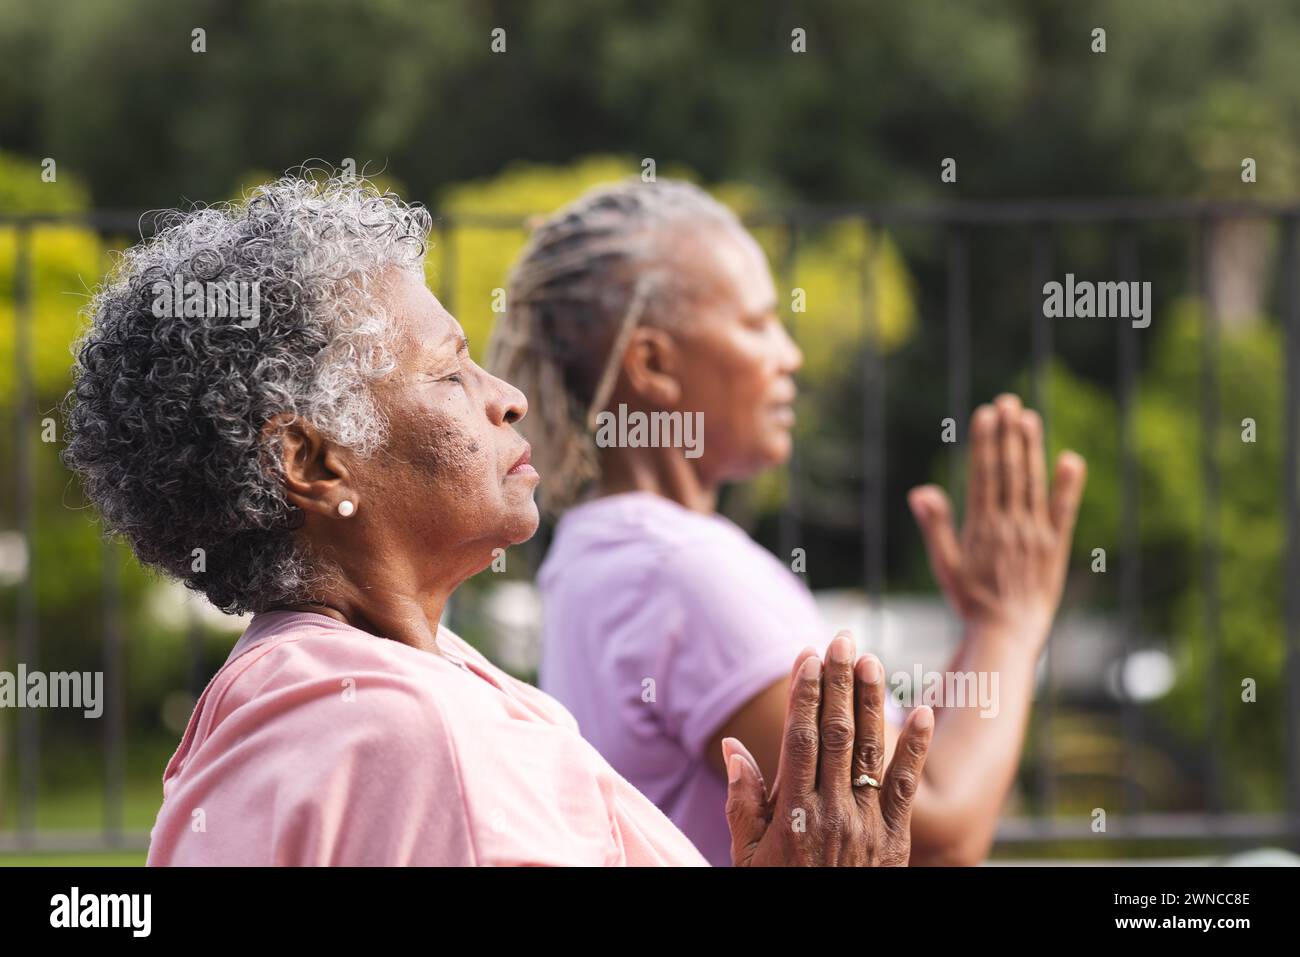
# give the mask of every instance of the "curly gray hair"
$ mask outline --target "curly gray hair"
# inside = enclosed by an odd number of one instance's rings
[[[430,213],[360,179],[289,175],[253,190],[239,203],[166,214],[155,236],[123,253],[86,309],[92,324],[75,345],[74,384],[64,401],[69,436],[62,461],[80,476],[108,531],[126,538],[140,561],[175,577],[230,614],[314,599],[329,576],[329,564],[310,554],[295,534],[303,514],[284,497],[276,438],[263,439],[264,423],[281,412],[309,421],[332,440],[366,457],[384,444],[389,429],[367,386],[395,368],[391,345],[398,326],[378,295],[392,269],[421,277],[431,222]],[[247,284],[258,291],[258,322],[250,327],[228,318],[157,309],[158,286],[190,282]]]

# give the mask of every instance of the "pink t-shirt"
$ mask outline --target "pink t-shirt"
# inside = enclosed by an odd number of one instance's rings
[[[538,578],[545,606],[540,686],[571,710],[583,734],[618,772],[658,805],[714,865],[730,865],[730,837],[725,815],[726,780],[706,759],[710,740],[739,708],[776,681],[788,677],[798,652],[810,644],[822,655],[833,637],[804,582],[724,516],[699,514],[651,493],[626,493],[597,499],[569,510],[561,518]]]
[[[690,842],[654,805],[614,771],[579,734],[572,715],[544,693],[507,675],[444,627],[437,636],[445,657],[374,636],[322,614],[280,611],[257,614],[201,697],[163,779],[164,800],[151,835],[149,865],[669,865],[706,863]]]

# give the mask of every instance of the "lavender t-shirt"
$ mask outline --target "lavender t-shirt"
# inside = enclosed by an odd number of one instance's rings
[[[730,837],[725,815],[726,780],[707,760],[710,740],[740,707],[789,672],[799,651],[810,644],[822,654],[832,637],[803,581],[726,517],[696,513],[651,493],[626,493],[593,500],[564,513],[538,578],[544,602],[544,632],[539,684],[573,714],[581,732],[619,773],[657,804],[715,866],[730,864]]]

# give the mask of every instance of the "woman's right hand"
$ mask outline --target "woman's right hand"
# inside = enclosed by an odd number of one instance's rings
[[[906,866],[910,856],[910,814],[933,731],[933,714],[927,706],[914,709],[904,726],[888,771],[884,771],[884,670],[872,654],[856,659],[852,637],[841,631],[830,645],[824,666],[812,649],[806,649],[795,661],[778,772],[770,793],[749,751],[734,737],[722,741],[729,778],[726,812],[732,837],[732,859],[736,866]],[[853,786],[864,775],[881,786]]]

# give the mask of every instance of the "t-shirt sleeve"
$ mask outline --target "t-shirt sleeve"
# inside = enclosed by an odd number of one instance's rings
[[[665,728],[691,755],[702,755],[712,736],[745,704],[776,681],[789,675],[799,651],[810,644],[821,653],[830,639],[809,593],[791,572],[787,581],[773,573],[782,569],[765,568],[757,575],[751,561],[738,561],[735,552],[717,545],[681,551],[662,566],[659,592],[669,633],[669,652],[662,666],[660,716]]]

